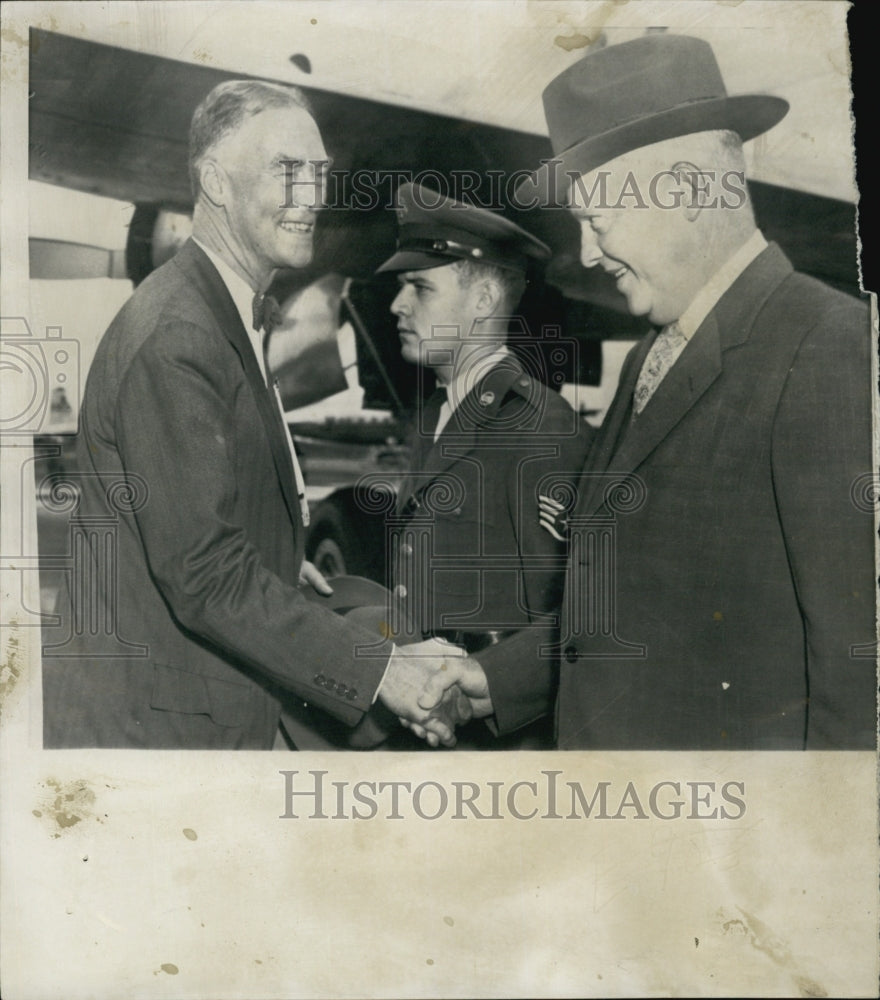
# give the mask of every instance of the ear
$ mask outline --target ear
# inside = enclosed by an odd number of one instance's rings
[[[487,277],[475,282],[473,289],[475,300],[474,305],[479,317],[487,317],[493,315],[497,310],[503,298],[503,291],[499,283],[495,278]]]
[[[679,176],[683,195],[682,206],[686,219],[692,222],[696,220],[704,208],[711,207],[713,203],[712,184],[715,178],[714,172],[703,170],[693,163],[688,161],[679,161],[670,169]]]
[[[212,204],[217,207],[224,206],[228,190],[228,179],[226,173],[217,161],[206,157],[199,166],[199,180],[201,189]]]

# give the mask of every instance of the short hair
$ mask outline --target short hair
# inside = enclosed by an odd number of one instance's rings
[[[490,279],[495,281],[501,286],[505,308],[509,311],[515,309],[523,295],[526,287],[526,277],[521,271],[499,266],[491,263],[474,261],[470,259],[462,259],[456,261],[451,265],[457,274],[459,286],[463,288],[468,288],[473,285],[476,280]]]
[[[694,156],[698,157],[708,165],[719,168],[745,173],[745,161],[742,138],[733,130],[711,130],[706,132],[695,133],[687,140],[693,144]]]
[[[271,108],[284,107],[299,107],[311,115],[312,109],[305,95],[299,88],[266,82],[261,80],[230,80],[215,86],[196,108],[190,126],[188,167],[193,198],[197,200],[200,188],[199,167],[205,155],[224,138],[236,130],[244,120]]]
[[[719,174],[737,174],[743,179],[742,187],[738,189],[741,193],[743,199],[739,207],[741,211],[736,213],[738,217],[743,209],[754,222],[754,212],[746,181],[746,165],[742,139],[739,134],[731,130],[710,130],[683,137],[681,143],[687,154],[701,168],[707,168]],[[725,218],[723,212],[718,218]]]

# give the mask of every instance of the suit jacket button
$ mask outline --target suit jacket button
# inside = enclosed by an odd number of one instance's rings
[[[313,678],[313,683],[319,686],[324,686],[326,679],[323,674],[320,673]]]
[[[402,599],[407,598],[407,588],[402,584],[398,584],[394,589],[393,593],[395,597]]]
[[[358,695],[357,689],[351,688],[346,691],[345,697],[349,700],[355,700]]]
[[[576,662],[578,659],[578,652],[577,647],[572,645],[567,647],[564,651],[564,656],[567,662],[572,663]]]
[[[348,690],[347,684],[343,683],[339,683],[336,687],[336,691],[340,696],[344,696]]]

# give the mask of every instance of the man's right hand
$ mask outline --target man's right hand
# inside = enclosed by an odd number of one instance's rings
[[[430,707],[425,708],[418,702],[432,678],[451,670],[456,660],[466,656],[463,650],[437,639],[430,639],[423,642],[395,648],[378,692],[378,698],[406,725],[423,738],[433,747],[440,745],[451,747],[455,745],[455,727],[470,720],[473,714],[470,701],[455,684],[441,684],[430,688],[438,694],[431,698]]]

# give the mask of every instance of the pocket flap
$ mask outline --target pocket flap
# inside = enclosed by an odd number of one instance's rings
[[[252,690],[249,686],[209,677],[161,664],[154,664],[154,681],[150,705],[154,709],[190,714],[202,714],[210,716],[217,725],[231,727],[244,725],[252,711]]]

